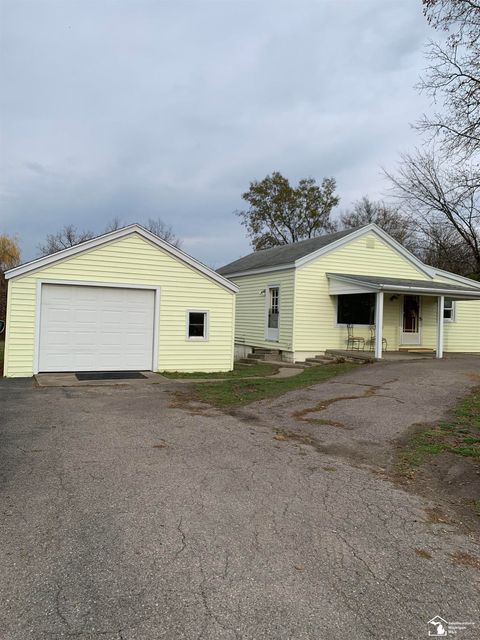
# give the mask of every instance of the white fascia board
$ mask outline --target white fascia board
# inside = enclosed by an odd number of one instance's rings
[[[358,284],[359,285],[350,284],[345,282],[342,287],[339,283],[334,283],[332,282],[329,287],[329,295],[346,295],[366,293],[370,293],[378,291],[378,289]]]
[[[229,273],[226,277],[230,278],[254,275],[279,271],[283,271],[295,268],[295,263],[288,264],[271,267],[265,267],[246,271],[236,272]]]
[[[471,279],[463,276],[439,269],[435,269],[435,277],[436,275],[447,278],[453,281],[465,284],[472,287],[472,288],[476,288],[480,289],[480,282]]]
[[[426,287],[412,287],[397,285],[380,285],[379,289],[390,292],[408,293],[431,296],[437,296],[441,295],[452,298],[459,298],[479,300],[480,298],[480,291],[476,292],[476,291],[469,292],[461,290],[440,289],[436,288],[435,289]]]
[[[234,293],[238,292],[239,288],[227,279],[174,246],[156,236],[138,224],[133,224],[102,235],[74,246],[34,260],[9,270],[5,272],[5,278],[10,279],[38,270],[60,261],[134,234],[139,235],[156,246],[164,250]]]
[[[346,276],[339,276],[327,273],[326,275],[329,282],[329,292],[333,295],[338,295],[342,293],[359,293],[380,291],[381,286],[373,283],[366,283],[362,282],[357,279],[349,278]],[[351,291],[347,291],[348,288]]]
[[[346,276],[340,276],[327,274],[328,279],[333,283],[335,280],[339,282],[344,282],[352,285],[352,290],[357,287],[363,287],[365,291],[377,291],[405,293],[422,295],[437,296],[442,295],[453,298],[476,299],[480,299],[480,291],[474,291],[470,292],[459,290],[441,289],[428,287],[428,283],[423,287],[416,287],[400,285],[391,285],[377,284],[369,282],[363,282],[357,279],[349,278]],[[330,287],[330,293],[333,295],[332,287]]]
[[[369,232],[373,232],[381,239],[399,253],[417,268],[421,272],[433,279],[435,270],[422,262],[384,231],[374,223],[370,224],[310,254],[299,259],[295,263],[295,267],[300,267],[317,258],[348,244],[350,242],[361,237]]]

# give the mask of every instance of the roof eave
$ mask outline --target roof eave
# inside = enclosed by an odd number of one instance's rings
[[[242,271],[234,272],[230,272],[224,276],[228,278],[245,276],[254,275],[273,272],[282,271],[295,268],[295,263],[291,263],[289,264],[280,265],[269,267],[264,267]]]
[[[168,243],[138,224],[133,224],[102,235],[73,246],[13,268],[5,272],[5,279],[10,279],[31,273],[66,259],[133,234],[139,235],[148,241],[169,253],[232,292],[236,294],[239,290],[237,285],[179,249]]]
[[[352,278],[326,273],[327,277],[341,281],[350,284],[359,286],[372,292],[408,293],[412,294],[437,296],[442,295],[448,297],[471,299],[480,299],[480,291],[471,291],[446,289],[442,289],[430,287],[414,287],[406,285],[383,284],[364,281],[357,278]]]

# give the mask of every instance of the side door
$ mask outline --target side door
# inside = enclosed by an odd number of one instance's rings
[[[280,306],[280,288],[276,285],[267,286],[266,293],[266,339],[270,341],[278,342],[279,340]]]

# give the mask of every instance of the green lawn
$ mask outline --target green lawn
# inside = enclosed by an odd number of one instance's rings
[[[305,369],[300,374],[287,378],[268,378],[257,380],[226,380],[221,382],[196,384],[193,389],[195,399],[223,408],[234,408],[262,399],[278,397],[290,391],[325,381],[340,374],[349,372],[362,365],[346,363],[321,366],[316,366]]]
[[[402,475],[411,476],[417,468],[430,457],[444,452],[448,452],[461,456],[472,458],[480,463],[480,389],[476,389],[458,404],[451,419],[434,426],[422,429],[413,435],[399,455],[398,468]]]
[[[260,377],[272,375],[278,372],[279,366],[265,362],[266,363],[253,363],[252,365],[239,363],[235,363],[233,371],[225,372],[209,372],[211,373],[197,372],[188,373],[180,372],[161,372],[162,375],[168,378],[177,379],[189,379],[200,378],[204,379],[213,378],[217,379],[220,378],[230,379],[234,378],[253,377],[257,376]]]

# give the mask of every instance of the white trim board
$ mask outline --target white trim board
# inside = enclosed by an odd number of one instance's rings
[[[34,350],[33,373],[39,374],[40,346],[41,307],[42,285],[51,285],[82,286],[112,288],[135,289],[142,289],[153,290],[155,294],[154,307],[154,325],[152,351],[152,371],[159,371],[159,339],[160,317],[160,299],[161,287],[153,285],[140,285],[128,283],[117,283],[93,281],[60,280],[52,279],[39,279],[36,284],[36,301],[35,324],[35,339]]]
[[[239,289],[235,284],[208,267],[169,243],[163,240],[138,224],[132,224],[112,232],[107,233],[69,248],[64,249],[53,254],[36,259],[14,268],[5,272],[5,278],[8,279],[20,276],[48,266],[62,260],[123,238],[136,234],[187,264],[232,292],[237,293]]]

